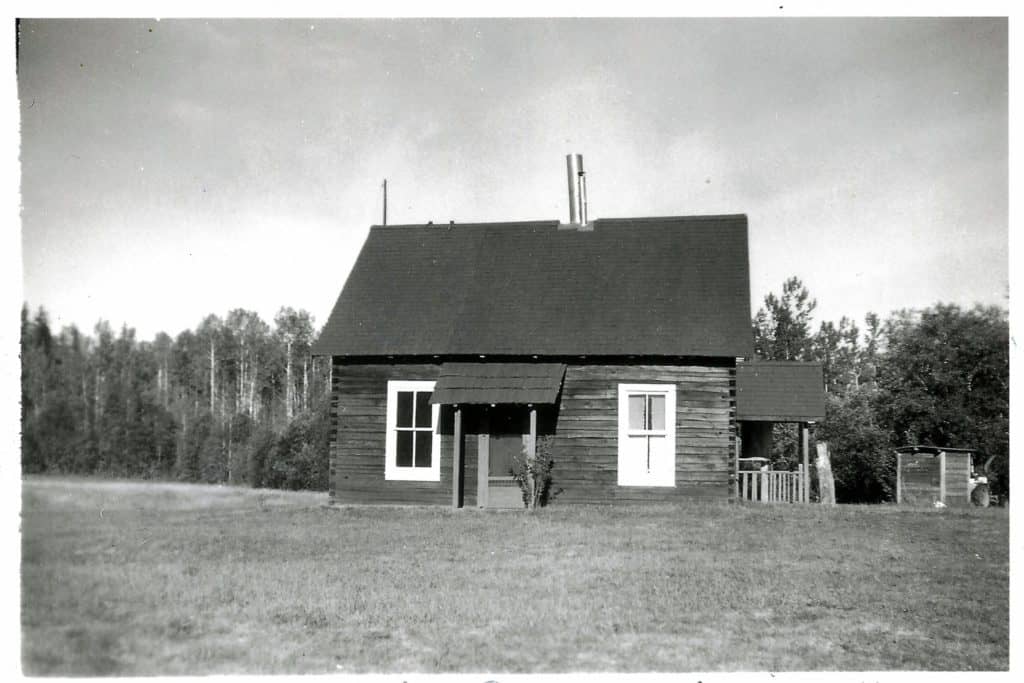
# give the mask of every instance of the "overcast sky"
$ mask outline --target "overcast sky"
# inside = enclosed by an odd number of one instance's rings
[[[652,20],[300,20],[26,21],[21,24],[19,73],[24,299],[47,308],[56,327],[72,322],[89,331],[99,318],[136,327],[141,338],[193,327],[207,314],[248,307],[269,320],[282,304],[307,309],[324,323],[371,224],[381,222],[380,180],[389,179],[389,223],[568,219],[564,154],[584,154],[591,218],[728,213],[749,215],[752,309],[790,274],[801,277],[819,302],[819,320],[947,302],[1008,304],[1007,27],[1005,20],[919,19],[656,19]]]

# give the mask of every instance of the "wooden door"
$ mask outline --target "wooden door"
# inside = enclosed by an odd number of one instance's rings
[[[498,406],[490,410],[487,457],[488,464],[487,489],[486,495],[482,499],[486,501],[485,506],[491,508],[523,508],[522,491],[512,475],[514,459],[523,453],[529,430],[529,421],[528,412],[524,406]]]

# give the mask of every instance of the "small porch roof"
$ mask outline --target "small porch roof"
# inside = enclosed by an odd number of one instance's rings
[[[430,402],[436,404],[552,404],[556,402],[562,383],[566,365],[558,363],[443,363]]]
[[[778,361],[757,361],[737,364],[736,388],[736,419],[742,421],[791,422],[814,422],[823,420],[825,416],[823,368],[821,363],[813,362]]]

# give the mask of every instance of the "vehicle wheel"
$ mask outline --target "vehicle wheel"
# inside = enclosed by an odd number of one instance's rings
[[[989,507],[990,503],[990,492],[987,484],[978,484],[971,493],[971,501],[975,506],[984,507]]]

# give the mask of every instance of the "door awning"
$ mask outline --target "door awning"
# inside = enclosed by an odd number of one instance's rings
[[[565,364],[553,363],[443,363],[430,401],[435,404],[552,404],[556,402],[565,372]]]

